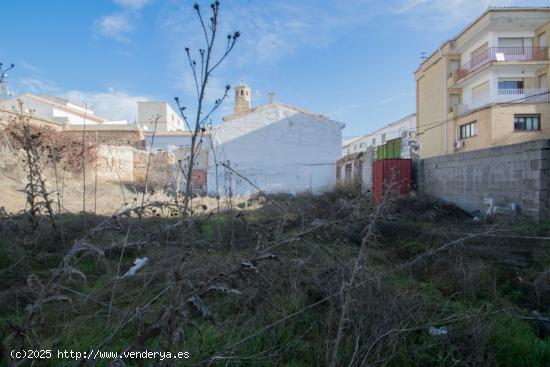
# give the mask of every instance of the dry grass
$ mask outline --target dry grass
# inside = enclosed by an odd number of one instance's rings
[[[550,364],[550,343],[544,331],[549,304],[547,238],[550,228],[522,224],[502,227],[497,224],[474,223],[458,208],[422,198],[388,199],[375,208],[369,198],[347,187],[321,194],[254,196],[239,198],[193,198],[193,216],[181,216],[181,199],[159,190],[145,194],[131,187],[114,184],[99,184],[95,196],[93,179],[86,188],[88,213],[81,214],[83,188],[79,177],[67,173],[60,181],[62,209],[55,219],[58,229],[41,222],[36,230],[30,231],[25,215],[17,214],[24,209],[25,198],[18,199],[16,188],[25,183],[18,158],[4,147],[0,182],[6,210],[0,212],[0,313],[3,351],[20,348],[97,349],[124,351],[189,351],[196,365],[320,365],[379,366],[424,365],[513,366],[523,360],[536,367]],[[148,264],[133,277],[122,277],[137,258],[148,257]],[[429,335],[430,328],[447,328],[444,336]],[[106,366],[115,360],[72,362]],[[145,365],[178,365],[173,361],[154,360]],[[57,194],[50,169],[48,184],[53,195]],[[97,199],[97,215],[89,213]],[[526,241],[522,236],[537,233]],[[3,357],[6,364],[16,362]]]

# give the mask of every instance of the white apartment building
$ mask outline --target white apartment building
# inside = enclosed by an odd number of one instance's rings
[[[401,146],[402,158],[410,158],[410,150],[409,141],[414,137],[414,133],[416,130],[416,114],[411,114],[397,121],[391,123],[369,134],[350,140],[343,144],[342,149],[342,156],[355,153],[365,152],[371,147],[375,149],[379,146],[386,144],[388,141],[400,138],[402,139]]]

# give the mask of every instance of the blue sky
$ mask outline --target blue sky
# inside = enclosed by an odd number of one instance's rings
[[[208,96],[211,101],[217,99],[226,84],[236,85],[242,80],[252,86],[255,105],[266,103],[268,91],[275,91],[278,100],[312,111],[322,113],[347,124],[343,136],[364,134],[415,111],[415,85],[413,73],[420,61],[420,51],[431,52],[445,40],[453,36],[488,6],[533,5],[548,5],[550,1],[530,0],[376,0],[221,0],[222,33],[239,30],[242,36],[233,53],[213,77]],[[184,47],[199,48],[201,40],[197,21],[192,8],[194,1],[182,0],[7,0],[2,2],[0,62],[17,64],[10,74],[10,87],[17,92],[45,93],[66,97],[77,104],[84,101],[100,115],[114,119],[135,119],[138,100],[172,100],[177,95],[192,109],[193,88],[184,53]],[[229,99],[220,114],[229,113],[233,104]],[[209,2],[199,1],[203,8],[208,11]]]

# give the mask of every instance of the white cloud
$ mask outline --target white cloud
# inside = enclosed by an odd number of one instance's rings
[[[113,0],[115,4],[119,5],[121,7],[120,11],[115,12],[111,14],[106,15],[94,20],[92,28],[95,33],[107,38],[122,42],[128,41],[128,35],[134,31],[135,27],[132,22],[139,18],[141,14],[141,10],[152,0]]]
[[[325,48],[347,31],[366,24],[372,15],[367,8],[377,5],[375,0],[325,0],[321,6],[317,0],[302,0],[298,2],[290,0],[239,2],[223,1],[221,7],[217,51],[224,50],[225,35],[238,31],[242,34],[233,53],[216,71],[207,91],[207,100],[211,102],[222,95],[225,83],[236,84],[240,79],[235,77],[235,69],[240,73],[252,66],[273,63],[290,56],[305,48]],[[196,93],[186,54],[184,50],[186,46],[192,50],[195,60],[200,60],[197,50],[204,47],[204,36],[191,2],[179,2],[173,1],[163,3],[158,19],[158,23],[165,34],[166,41],[170,46],[171,68],[175,76],[173,86],[183,91],[181,97],[188,102],[185,106],[193,110]],[[220,116],[231,112],[233,91],[214,117],[213,121],[218,121]],[[210,9],[207,2],[199,2],[204,19],[208,21]],[[244,75],[240,75],[242,81],[253,82],[253,78],[244,71]]]
[[[375,2],[371,0],[328,0],[321,6],[317,1],[309,0],[297,2],[284,0],[278,1],[247,2],[244,6],[242,2],[223,2],[220,13],[221,22],[218,27],[222,35],[238,30],[242,35],[237,46],[238,57],[237,62],[242,65],[244,64],[274,62],[292,54],[304,47],[325,47],[337,38],[341,29],[350,29],[357,25],[365,24],[371,17],[369,10]],[[190,3],[172,3],[165,4],[161,12],[160,23],[177,48],[190,47],[194,49],[198,48],[203,39],[195,12]],[[210,8],[205,8],[201,11],[208,12]],[[205,14],[204,18],[208,19],[209,14]]]
[[[31,63],[24,61],[20,61],[17,66],[19,66],[33,73],[38,74],[42,74],[44,73],[42,69],[39,67]]]
[[[393,13],[402,14],[408,18],[409,23],[422,28],[426,28],[444,30],[467,24],[489,7],[512,6],[548,6],[548,0],[400,0],[393,8]]]
[[[60,92],[61,89],[59,87],[56,83],[50,80],[37,76],[29,76],[20,78],[16,81],[15,85],[17,92],[22,91],[22,93],[45,94],[54,94]]]
[[[128,15],[124,13],[116,13],[110,15],[104,16],[96,20],[94,24],[94,27],[97,33],[105,37],[113,39],[119,41],[127,41],[127,35],[133,31],[134,29],[133,25],[130,23]]]
[[[150,0],[114,0],[114,2],[122,7],[131,9],[135,10],[139,10],[141,9],[146,5],[152,1]]]
[[[148,97],[131,95],[126,92],[115,91],[112,87],[105,92],[85,92],[76,90],[72,90],[61,95],[62,97],[67,99],[73,104],[82,105],[84,101],[88,107],[94,111],[95,115],[112,120],[127,120],[132,124],[137,118],[137,102],[150,100]]]
[[[45,94],[66,99],[75,104],[80,105],[86,104],[98,116],[111,120],[127,120],[132,123],[137,119],[137,102],[150,100],[148,96],[130,94],[126,91],[117,91],[113,87],[109,87],[106,91],[91,91],[69,90],[63,88],[53,81],[44,76],[45,73],[41,67],[24,61],[17,63],[28,72],[22,77],[15,79],[13,84],[16,94],[31,93],[37,95],[41,95]]]

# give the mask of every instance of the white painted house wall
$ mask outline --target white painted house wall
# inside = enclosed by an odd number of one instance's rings
[[[97,119],[92,110],[83,108],[83,107],[72,104],[65,100],[52,97],[37,97],[29,94],[23,94],[5,103],[3,107],[18,109],[18,100],[22,101],[24,110],[29,111],[33,110],[33,115],[40,118],[65,124],[74,125],[82,125],[86,122],[86,125],[97,125]],[[51,98],[59,101],[57,102],[47,100]],[[88,117],[84,119],[84,113]]]
[[[209,151],[208,189],[209,193],[216,193],[216,162],[229,162],[231,168],[243,175],[264,191],[271,193],[281,192],[288,193],[297,193],[307,191],[317,192],[335,185],[335,163],[340,154],[341,131],[345,124],[320,117],[308,114],[279,103],[272,103],[253,110],[213,128],[212,136],[214,149]],[[226,195],[230,187],[234,194],[252,193],[257,191],[253,186],[235,175],[227,175],[227,170],[218,166],[218,193]]]
[[[151,132],[146,132],[145,137],[146,149],[148,150],[152,148],[153,151],[164,150],[172,150],[184,147],[188,147],[191,146],[191,134],[187,132],[182,132],[178,133],[174,132],[170,133],[160,133],[156,134],[153,142],[153,136]]]
[[[161,102],[145,101],[143,102],[138,102],[138,124],[143,127],[147,131],[152,132],[154,129],[154,121],[157,115],[158,117],[156,132],[168,132],[188,130],[179,114],[166,102]]]

